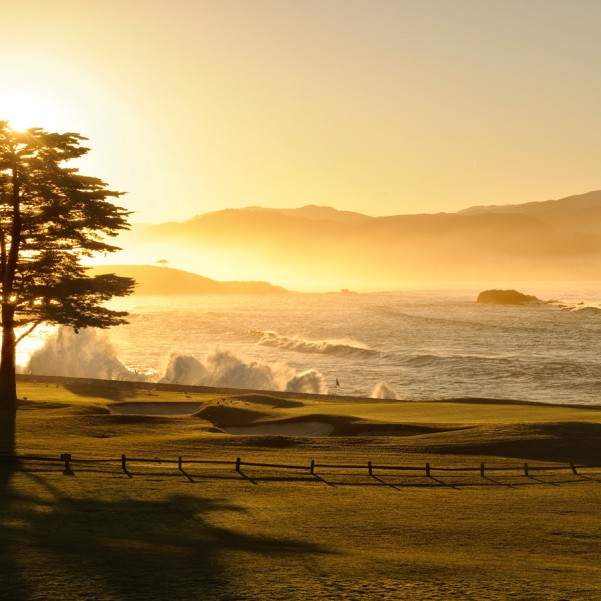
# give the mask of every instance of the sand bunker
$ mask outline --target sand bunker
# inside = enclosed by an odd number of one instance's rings
[[[135,403],[126,403],[112,404],[108,406],[111,412],[115,414],[130,415],[155,415],[159,416],[178,415],[192,415],[199,409],[200,405],[198,402],[174,402],[168,403],[139,402]]]
[[[311,422],[292,422],[276,424],[260,424],[252,426],[237,427],[229,426],[220,428],[225,432],[236,435],[264,435],[287,436],[330,436],[334,430],[333,426],[327,423],[309,421]]]
[[[338,416],[315,413],[309,415],[280,419],[276,412],[257,411],[263,406],[257,407],[246,400],[243,407],[233,405],[228,402],[240,404],[240,396],[235,400],[223,400],[215,404],[207,405],[197,402],[133,402],[115,403],[108,405],[110,412],[119,415],[153,417],[192,416],[202,419],[225,433],[233,435],[245,435],[295,437],[364,436],[389,436],[404,437],[441,431],[435,428],[402,424],[372,423],[363,421],[351,416]],[[266,399],[260,398],[261,403],[266,403]],[[248,395],[245,399],[253,398]]]

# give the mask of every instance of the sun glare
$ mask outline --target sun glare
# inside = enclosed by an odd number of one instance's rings
[[[3,95],[0,105],[0,119],[7,120],[9,124],[14,130],[21,131],[33,127],[41,127],[45,129],[57,129],[61,127],[62,119],[60,113],[40,91],[30,90],[32,91],[17,91]]]

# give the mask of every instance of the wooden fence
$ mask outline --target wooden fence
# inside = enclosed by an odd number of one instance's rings
[[[318,470],[351,470],[360,474],[374,476],[376,472],[386,472],[409,473],[413,475],[422,475],[428,478],[434,478],[434,474],[478,473],[483,478],[490,473],[501,472],[522,474],[527,477],[534,473],[549,472],[563,472],[568,471],[575,475],[579,475],[579,470],[590,469],[599,469],[601,465],[578,465],[572,462],[564,464],[544,465],[534,465],[527,463],[499,466],[481,463],[477,466],[443,467],[427,463],[419,465],[386,465],[373,462],[340,464],[336,463],[319,463],[312,459],[309,464],[299,465],[245,461],[238,457],[234,460],[201,459],[177,457],[177,459],[129,457],[124,454],[119,458],[76,458],[70,453],[61,453],[60,456],[26,455],[0,455],[0,462],[7,464],[13,463],[25,467],[27,463],[57,464],[66,475],[73,474],[75,466],[96,465],[103,464],[120,466],[121,471],[132,478],[131,464],[176,465],[182,475],[187,475],[184,466],[210,465],[223,467],[231,466],[240,474],[243,467],[295,470],[303,471],[310,475],[317,475]]]

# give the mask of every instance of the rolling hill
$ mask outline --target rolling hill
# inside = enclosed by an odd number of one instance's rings
[[[425,214],[376,217],[311,205],[297,209],[265,209],[258,207],[225,210],[199,215],[189,220],[135,228],[123,246],[163,253],[194,272],[200,258],[207,257],[207,265],[215,265],[218,276],[237,277],[242,273],[252,278],[278,281],[290,287],[297,281],[319,282],[326,288],[331,283],[349,282],[354,287],[371,282],[431,282],[519,280],[595,280],[601,271],[601,191],[551,201],[501,206],[477,206],[455,213]]]
[[[188,295],[211,294],[281,294],[287,292],[283,288],[264,282],[226,282],[218,281],[185,271],[177,269],[147,265],[107,265],[102,267],[96,266],[90,268],[91,274],[110,273],[133,278],[138,282],[134,293],[148,295]]]

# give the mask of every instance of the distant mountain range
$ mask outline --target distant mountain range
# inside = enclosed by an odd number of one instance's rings
[[[315,220],[334,221],[342,223],[353,224],[361,223],[374,218],[360,213],[348,211],[342,211],[326,206],[308,205],[300,208],[286,209],[263,208],[254,205],[241,210],[248,211],[257,211],[274,213]]]
[[[103,273],[114,273],[121,276],[134,278],[138,282],[134,293],[148,295],[188,295],[211,294],[281,294],[287,292],[283,288],[264,282],[226,282],[218,281],[192,273],[172,268],[147,265],[104,265],[100,267],[92,267],[89,272],[93,275]]]
[[[279,282],[312,281],[327,283],[331,281],[366,282],[516,280],[597,280],[601,272],[601,190],[556,200],[504,206],[475,206],[456,213],[449,213],[372,217],[358,213],[311,205],[296,209],[268,209],[257,207],[230,209],[199,215],[187,221],[136,227],[121,245],[167,255],[174,262],[193,271],[200,258],[240,269],[256,278]]]

